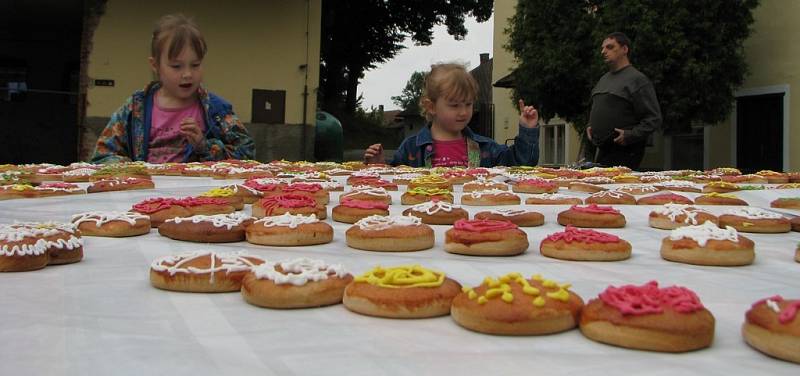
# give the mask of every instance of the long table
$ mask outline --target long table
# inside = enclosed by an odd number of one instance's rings
[[[430,250],[406,253],[380,253],[350,249],[343,234],[350,225],[327,220],[335,229],[334,242],[319,246],[280,248],[245,243],[201,244],[171,240],[153,230],[147,235],[123,239],[84,237],[85,260],[76,264],[48,267],[38,271],[0,274],[3,292],[0,296],[4,317],[0,322],[0,374],[51,375],[190,375],[221,374],[228,375],[347,374],[351,375],[490,374],[743,374],[798,375],[799,365],[770,358],[747,346],[739,331],[751,303],[779,293],[786,298],[800,298],[800,264],[793,260],[800,233],[770,235],[744,234],[756,243],[756,263],[742,267],[707,267],[668,262],[659,257],[660,242],[670,232],[646,226],[651,206],[615,206],[624,213],[629,224],[623,229],[605,229],[633,243],[633,256],[622,262],[569,262],[541,256],[538,243],[547,235],[564,229],[556,221],[556,214],[568,207],[562,205],[542,206],[522,205],[543,212],[546,222],[542,227],[524,228],[532,245],[524,255],[498,258],[453,255],[443,251],[444,233],[451,226],[434,226],[437,244]],[[463,285],[476,286],[487,276],[498,276],[514,271],[571,283],[573,290],[588,302],[609,285],[640,284],[656,279],[661,286],[680,285],[693,289],[716,318],[716,337],[711,348],[683,354],[667,354],[625,349],[594,342],[582,336],[578,329],[546,336],[507,337],[479,334],[460,327],[449,317],[412,320],[381,319],[354,314],[341,305],[313,309],[275,310],[248,305],[238,293],[200,294],[161,291],[148,284],[149,263],[159,256],[204,249],[219,251],[244,251],[275,261],[304,256],[342,263],[356,276],[378,265],[418,264],[443,271]],[[236,181],[186,177],[155,177],[156,189],[47,198],[0,201],[0,222],[27,221],[68,221],[73,214],[91,210],[128,210],[134,203],[150,197],[192,195]],[[800,190],[765,190],[736,193],[752,205],[767,208],[776,197],[800,196]],[[393,192],[392,215],[401,215],[400,192]],[[328,210],[337,204],[339,193],[332,193]],[[719,215],[726,207],[705,207]],[[472,214],[487,207],[464,207]],[[562,190],[562,193],[583,197],[587,195]]]

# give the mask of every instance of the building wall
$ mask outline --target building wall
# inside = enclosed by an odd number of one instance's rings
[[[800,93],[791,93],[800,86],[800,45],[796,41],[800,28],[796,15],[800,13],[800,1],[762,0],[758,8],[754,10],[753,32],[744,45],[746,57],[750,72],[739,92],[756,91],[764,88],[784,86],[788,87],[788,107],[783,110],[788,111],[789,131],[788,166],[784,165],[784,170],[797,170],[800,166],[800,149],[795,145],[800,145],[800,123],[797,119],[797,114],[800,114]],[[731,118],[721,124],[711,127],[707,132],[708,138],[705,143],[709,145],[708,156],[708,167],[727,166],[733,165],[732,153],[736,150],[731,135],[733,131]],[[730,116],[735,117],[735,110]]]
[[[94,36],[88,71],[91,83],[95,79],[112,79],[116,84],[112,87],[90,87],[88,92],[87,127],[100,123],[119,107],[132,92],[143,87],[154,78],[147,62],[153,26],[163,14],[182,13],[193,18],[198,24],[208,44],[208,52],[204,60],[204,80],[209,90],[221,96],[233,104],[234,110],[256,139],[257,158],[289,158],[298,159],[303,155],[299,151],[310,144],[313,151],[313,130],[285,129],[292,141],[277,144],[262,139],[283,128],[303,123],[303,100],[304,84],[308,87],[305,117],[307,125],[315,123],[316,95],[319,79],[319,63],[321,0],[292,1],[272,0],[234,0],[227,2],[203,0],[170,0],[137,2],[122,0],[110,0]],[[252,124],[252,89],[286,90],[285,126]],[[98,130],[89,128],[86,138],[96,138]]]

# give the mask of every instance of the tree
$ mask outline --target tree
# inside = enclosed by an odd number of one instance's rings
[[[520,62],[514,76],[516,86],[513,99],[522,98],[539,106],[544,119],[557,115],[572,123],[581,134],[586,125],[591,89],[606,69],[599,54],[601,41],[612,31],[623,31],[633,40],[630,56],[633,64],[654,82],[663,114],[665,133],[685,132],[694,123],[716,124],[726,119],[732,109],[734,90],[742,84],[747,70],[743,50],[743,42],[750,34],[753,21],[752,12],[759,0],[520,0],[507,32],[510,37],[507,47]]]
[[[406,112],[418,114],[421,114],[420,101],[424,86],[425,76],[425,72],[415,71],[411,76],[406,85],[402,91],[401,95],[391,97],[392,101]]]
[[[472,15],[480,22],[486,21],[492,14],[493,0],[350,0],[346,1],[324,0],[322,4],[321,58],[319,102],[322,108],[336,115],[355,112],[357,87],[365,71],[389,60],[404,48],[402,44],[408,36],[418,45],[430,45],[432,38],[433,26],[443,24],[447,26],[448,33],[459,40],[468,33],[464,25],[465,15]]]

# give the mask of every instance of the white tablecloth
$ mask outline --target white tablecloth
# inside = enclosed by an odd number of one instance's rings
[[[4,319],[0,321],[0,374],[194,375],[345,374],[357,375],[434,374],[629,374],[742,374],[746,373],[799,375],[800,366],[770,358],[747,346],[739,333],[745,312],[754,301],[777,294],[800,299],[800,264],[793,260],[800,233],[769,235],[745,234],[756,242],[756,263],[743,267],[706,267],[667,262],[659,257],[659,246],[668,232],[647,227],[648,206],[615,206],[627,216],[627,228],[609,231],[633,243],[633,257],[623,262],[571,262],[542,257],[537,246],[547,234],[563,230],[556,222],[556,214],[567,206],[525,206],[542,211],[546,221],[544,226],[525,229],[532,247],[523,256],[496,258],[452,255],[443,251],[444,232],[451,226],[435,226],[436,244],[432,250],[407,253],[377,253],[351,249],[345,245],[344,232],[350,225],[329,221],[335,228],[334,242],[320,246],[284,248],[259,246],[244,242],[209,245],[169,240],[152,231],[146,236],[118,239],[85,237],[85,259],[78,264],[48,267],[40,271],[0,274]],[[476,286],[486,277],[517,271],[527,275],[539,273],[556,281],[573,283],[572,289],[588,302],[609,285],[640,284],[655,279],[663,286],[677,284],[693,289],[716,318],[716,337],[711,348],[684,354],[666,354],[625,349],[589,341],[577,330],[546,336],[514,337],[484,335],[461,328],[449,317],[414,320],[381,319],[354,314],[340,305],[314,309],[270,310],[247,304],[238,293],[200,294],[169,292],[151,288],[148,278],[149,263],[158,256],[199,249],[250,252],[275,261],[304,255],[344,264],[355,275],[380,264],[386,266],[414,263],[443,271],[464,285]],[[77,196],[0,201],[0,222],[57,220],[68,221],[72,214],[90,210],[126,210],[139,201],[150,197],[191,195],[232,182],[201,178],[155,177],[157,190],[100,193]],[[776,197],[800,196],[800,190],[745,191],[736,194],[754,206],[766,207]],[[395,192],[392,214],[401,214],[400,193]],[[328,212],[338,201],[338,193],[332,193]],[[472,215],[486,207],[466,207]],[[721,213],[724,207],[709,207],[712,212]]]

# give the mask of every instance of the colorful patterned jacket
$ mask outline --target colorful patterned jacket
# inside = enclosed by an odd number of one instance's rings
[[[147,161],[150,135],[150,118],[152,111],[154,94],[161,85],[154,81],[143,90],[137,91],[113,114],[98,139],[91,163],[109,163],[131,161]],[[191,145],[187,144],[185,152],[184,162],[231,159],[252,159],[256,156],[254,142],[236,115],[232,112],[232,106],[222,98],[211,93],[201,86],[197,91],[206,115],[205,150],[195,152]]]
[[[526,165],[535,166],[538,162],[539,152],[538,148],[539,128],[528,128],[520,125],[518,134],[515,138],[515,143],[511,147],[498,144],[493,139],[476,134],[467,126],[462,132],[467,141],[469,167],[485,167]],[[416,135],[406,138],[395,153],[391,165],[407,165],[413,167],[432,167],[433,147],[433,141],[429,123],[419,131]]]

